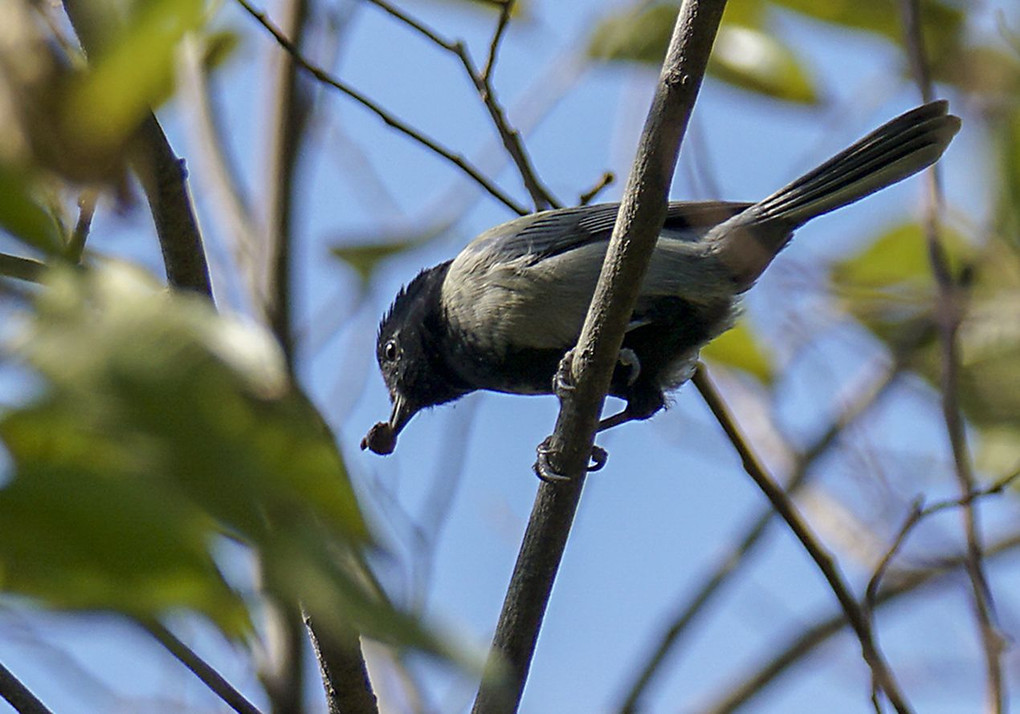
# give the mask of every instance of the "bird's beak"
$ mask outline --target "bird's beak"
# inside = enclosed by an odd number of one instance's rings
[[[418,410],[410,404],[408,400],[398,393],[392,397],[393,405],[389,421],[375,424],[361,442],[361,449],[369,449],[378,455],[386,455],[392,453],[395,448],[398,434]]]
[[[406,398],[398,392],[393,397],[393,404],[389,424],[394,440],[418,410],[412,407]]]

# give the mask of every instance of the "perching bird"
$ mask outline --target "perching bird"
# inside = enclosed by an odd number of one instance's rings
[[[454,259],[420,272],[397,296],[380,324],[376,356],[393,404],[389,421],[375,424],[360,444],[379,454],[390,454],[403,427],[419,410],[451,401],[479,389],[520,394],[552,394],[559,362],[577,342],[604,258],[620,204],[607,204],[545,211],[515,219],[483,232]],[[627,400],[624,411],[601,422],[599,430],[633,419],[647,419],[665,406],[665,394],[691,377],[701,347],[732,326],[739,296],[750,288],[798,228],[811,219],[851,203],[910,176],[937,161],[961,126],[958,118],[947,113],[947,101],[935,101],[897,117],[809,173],[759,203],[709,202],[671,202],[623,342],[609,394]]]

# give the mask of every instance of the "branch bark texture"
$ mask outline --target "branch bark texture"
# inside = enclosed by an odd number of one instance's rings
[[[516,711],[521,698],[544,613],[578,503],[598,421],[623,337],[637,298],[639,288],[664,220],[669,188],[682,140],[698,93],[726,0],[686,0],[681,8],[650,112],[647,118],[593,301],[572,359],[573,393],[563,402],[550,442],[549,462],[555,470],[569,477],[568,481],[540,486],[500,617],[486,669],[473,711],[477,714]]]

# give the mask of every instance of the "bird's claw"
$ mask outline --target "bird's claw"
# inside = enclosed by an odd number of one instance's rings
[[[551,444],[552,436],[545,439],[536,449],[537,458],[533,468],[539,479],[548,483],[560,483],[572,481],[571,477],[559,472],[551,465],[549,457],[553,450]],[[608,452],[600,446],[593,445],[590,457],[590,463],[585,470],[590,473],[601,470],[605,465],[608,459]]]

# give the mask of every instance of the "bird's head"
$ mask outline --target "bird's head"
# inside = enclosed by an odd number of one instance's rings
[[[415,414],[422,409],[453,400],[464,394],[465,390],[451,383],[442,353],[444,328],[441,305],[441,287],[450,263],[445,263],[423,271],[405,287],[401,289],[379,325],[376,354],[378,364],[389,393],[392,406],[389,421],[375,424],[360,444],[381,456],[394,451],[398,434]]]

